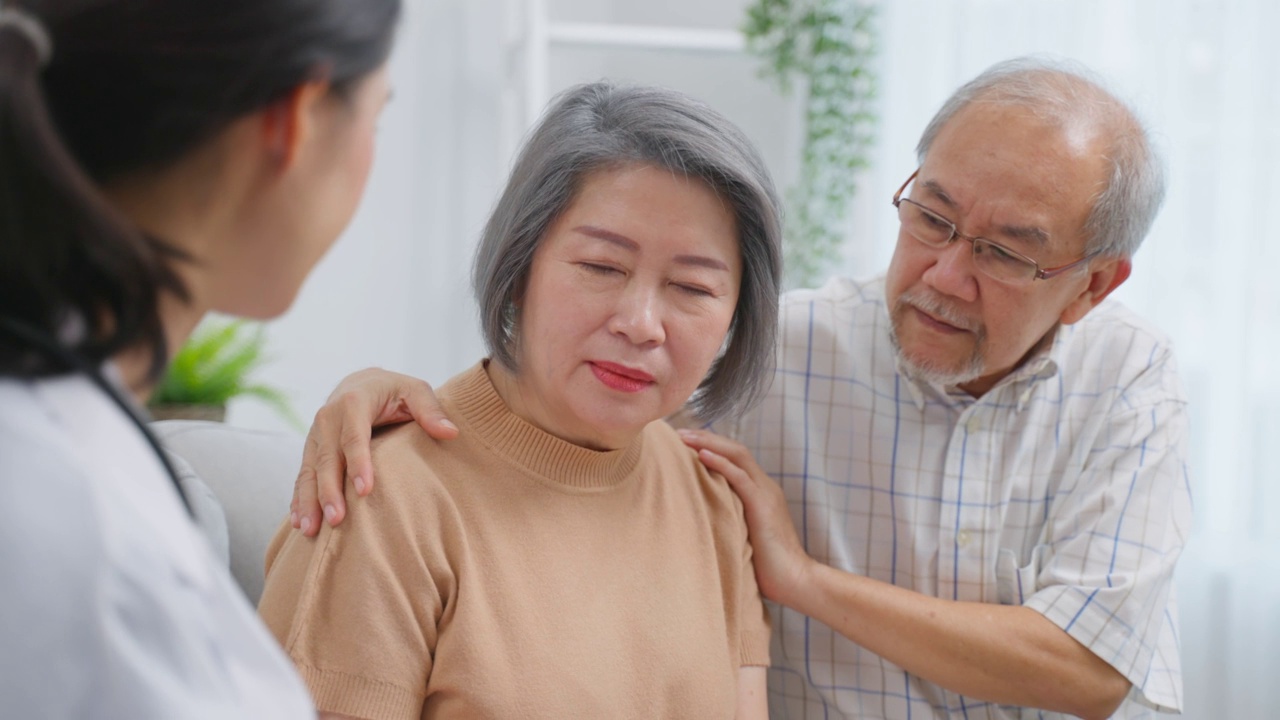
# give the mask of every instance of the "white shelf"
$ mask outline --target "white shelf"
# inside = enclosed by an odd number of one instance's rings
[[[624,48],[654,50],[673,50],[727,54],[742,53],[745,49],[745,40],[739,31],[632,25],[575,23],[552,23],[547,26],[547,39],[553,45],[567,45],[612,48]]]
[[[715,55],[731,55],[745,53],[746,41],[740,31],[602,23],[551,22],[548,11],[548,0],[505,0],[509,13],[519,21],[508,29],[510,46],[509,76],[519,84],[522,92],[511,94],[507,104],[521,116],[510,126],[524,128],[531,127],[549,99],[550,55],[554,48],[577,47],[604,49],[629,49],[682,52]],[[512,150],[518,141],[519,134],[513,133],[510,139]]]

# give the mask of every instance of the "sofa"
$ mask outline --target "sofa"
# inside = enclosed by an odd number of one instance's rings
[[[264,581],[263,567],[266,547],[287,515],[295,480],[300,466],[304,440],[301,434],[243,429],[215,422],[182,420],[165,420],[151,423],[151,427],[169,453],[197,521],[217,555],[227,562],[234,577],[251,602],[256,605],[261,595]]]

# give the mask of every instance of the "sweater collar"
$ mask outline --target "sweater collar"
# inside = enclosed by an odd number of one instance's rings
[[[568,442],[544,431],[512,413],[496,391],[485,369],[485,360],[452,379],[441,391],[443,403],[451,419],[457,419],[462,433],[474,433],[474,437],[500,455],[517,464],[528,472],[553,485],[579,489],[607,488],[619,485],[634,473],[639,462],[645,433],[641,433],[625,447],[609,451],[597,451]]]

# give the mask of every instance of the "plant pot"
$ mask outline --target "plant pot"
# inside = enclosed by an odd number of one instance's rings
[[[148,408],[153,420],[197,420],[219,422],[225,422],[226,405],[180,404],[163,404],[151,406]]]

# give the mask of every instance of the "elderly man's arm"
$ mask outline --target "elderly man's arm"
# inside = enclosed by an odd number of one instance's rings
[[[850,639],[912,673],[965,696],[1006,704],[1062,712],[1088,719],[1110,717],[1128,694],[1131,685],[1124,676],[1040,613],[1027,607],[943,600],[842,571],[811,561],[804,564],[799,584],[780,593],[777,601],[823,622]]]
[[[698,449],[705,464],[724,475],[743,501],[753,548],[757,580],[764,596],[820,621],[859,644],[913,674],[966,696],[1002,704],[1039,708],[1089,718],[1109,718],[1131,688],[1124,676],[1040,613],[1027,607],[952,601],[932,597],[823,565],[808,557],[796,533],[781,488],[759,467],[744,446],[706,431],[681,431],[687,443]]]

